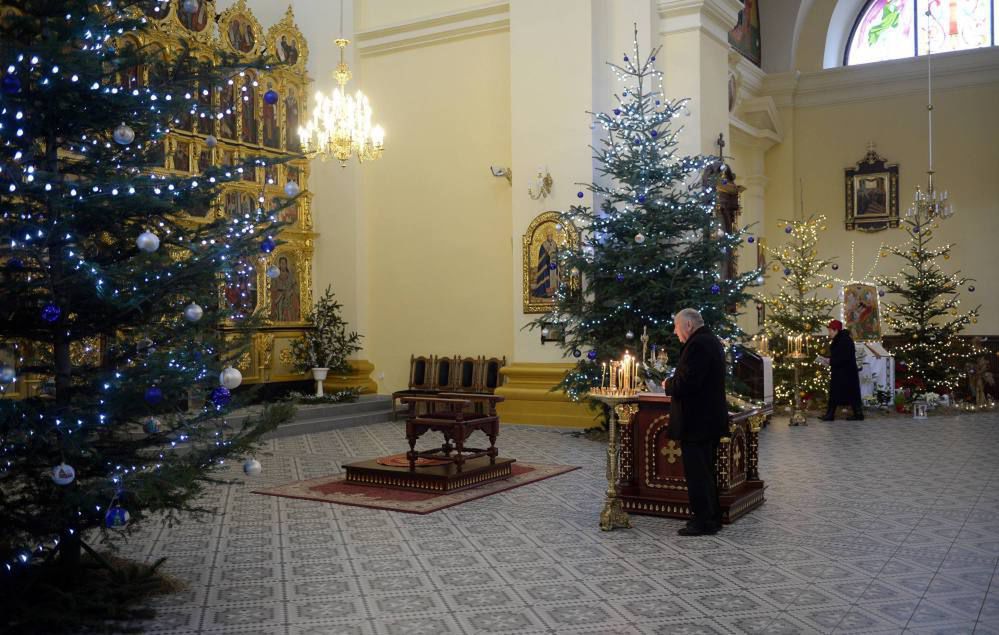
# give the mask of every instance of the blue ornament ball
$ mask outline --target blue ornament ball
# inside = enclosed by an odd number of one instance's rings
[[[917,234],[920,232],[920,227],[919,225],[915,225],[913,229],[913,232]]]
[[[617,116],[619,116],[621,114],[621,110],[617,108],[615,108],[614,110],[613,108],[613,113]]]
[[[654,138],[658,136],[658,132],[656,130],[652,130],[650,133],[653,138],[654,136]]]
[[[578,349],[574,349],[572,352],[573,357],[577,358],[581,357],[582,354],[580,350]]]
[[[623,90],[625,91],[622,91],[622,95],[625,96],[629,95],[627,90]]]
[[[552,270],[556,270],[557,268],[557,263],[555,262],[551,262],[549,265],[549,269]]]
[[[883,290],[879,290],[878,295],[879,293],[879,297],[883,297],[885,296],[885,292]]]
[[[713,284],[710,288],[711,293],[714,294],[719,294],[721,289],[719,285],[717,284]]]
[[[616,276],[616,280],[619,282],[623,282],[625,278],[624,274],[622,273],[617,273]]]
[[[22,260],[16,257],[14,258],[10,258],[6,263],[7,268],[13,270],[23,270],[24,264]]]
[[[144,398],[147,403],[151,405],[156,405],[163,401],[163,393],[161,389],[155,385],[151,387],[147,388],[144,394]]]
[[[751,244],[755,242],[755,238],[753,236],[749,236],[747,239],[747,242]]]
[[[231,391],[223,386],[218,386],[211,391],[210,396],[211,402],[218,408],[224,407],[226,405],[231,401]]]
[[[785,268],[783,272],[785,276],[786,276],[791,274],[791,270],[789,268]]]
[[[45,322],[52,323],[56,322],[61,317],[61,308],[53,303],[48,303],[43,308],[41,312],[41,317]]]
[[[784,231],[789,234],[792,233],[793,229],[791,225],[787,225],[789,226],[786,226]]]
[[[263,98],[265,103],[269,105],[273,105],[278,102],[279,96],[277,92],[273,89],[265,92]]]
[[[265,253],[269,253],[273,252],[276,247],[276,242],[272,238],[268,237],[263,240],[260,246],[261,251]]]
[[[647,200],[646,199],[645,195],[639,195],[638,200],[639,203],[643,203]]]
[[[625,54],[623,58],[624,62],[628,62],[629,61],[629,57],[626,55]]]
[[[650,61],[655,62],[656,60],[656,56],[652,56],[650,59]],[[658,100],[657,103],[658,105]]]
[[[5,94],[15,94],[20,92],[21,88],[21,82],[17,76],[12,74],[8,74],[3,77],[2,84],[2,89]]]
[[[584,193],[582,191],[578,191],[580,192],[577,192],[577,198],[583,199],[582,198],[584,197]]]
[[[660,104],[661,106],[661,101],[659,100],[655,100],[655,105],[659,106]],[[654,62],[654,60],[656,58],[652,58]]]
[[[587,354],[588,359],[592,361],[597,359],[597,352],[594,350],[590,350]]]
[[[128,523],[129,515],[127,511],[119,506],[115,505],[108,510],[105,516],[105,526],[108,528],[114,528],[123,527]]]

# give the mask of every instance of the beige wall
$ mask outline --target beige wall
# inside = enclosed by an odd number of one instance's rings
[[[767,233],[775,243],[784,235],[778,218],[786,218],[797,210],[797,185],[799,178],[804,187],[806,213],[824,213],[829,217],[828,230],[822,237],[819,249],[821,257],[834,258],[840,265],[839,276],[849,278],[851,244],[856,244],[856,277],[862,277],[873,264],[881,243],[903,243],[907,235],[900,229],[871,233],[844,230],[844,170],[863,157],[868,142],[874,141],[880,154],[900,166],[900,205],[902,214],[911,202],[916,185],[926,186],[927,140],[925,94],[912,94],[824,106],[800,107],[784,115],[792,121],[790,138],[767,154]],[[963,306],[982,304],[982,319],[968,329],[968,333],[999,334],[999,293],[994,278],[999,266],[999,163],[999,124],[994,114],[999,98],[999,83],[934,91],[936,187],[949,190],[957,212],[934,232],[934,243],[956,242],[951,260],[940,262],[945,272],[957,271],[977,279],[975,293],[962,292]],[[898,271],[903,261],[891,255],[880,263],[874,274],[891,275]],[[774,289],[781,275],[770,274],[769,288]]]
[[[358,31],[390,26],[483,6],[490,3],[485,0],[356,0],[357,10],[356,26]],[[331,0],[322,0],[332,7],[338,7],[337,3]],[[352,0],[343,0],[349,4]]]
[[[367,358],[374,363],[381,393],[407,386],[410,354],[512,356],[513,332],[509,271],[511,252],[511,189],[505,179],[491,177],[489,165],[511,165],[510,100],[510,37],[505,32],[363,57],[360,63],[365,89],[389,134],[386,152],[381,160],[362,166],[360,190],[368,239],[366,260],[369,273],[366,291],[370,299]]]

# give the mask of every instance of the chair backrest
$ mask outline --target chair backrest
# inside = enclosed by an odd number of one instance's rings
[[[434,367],[432,388],[436,390],[448,391],[454,388],[456,379],[458,376],[458,357],[436,357]]]
[[[409,384],[409,389],[429,389],[433,381],[434,360],[433,356],[428,357],[411,355],[411,362]]]
[[[462,392],[478,392],[480,381],[480,362],[481,358],[465,357],[458,357],[457,362],[456,373],[454,385],[455,390]]]
[[[487,358],[483,359],[482,379],[481,384],[483,392],[491,393],[501,385],[500,369],[506,365],[506,356],[502,358]]]

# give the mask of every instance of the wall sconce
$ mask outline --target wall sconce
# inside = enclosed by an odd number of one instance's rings
[[[508,182],[512,185],[512,169],[510,168],[499,166],[490,166],[491,173],[495,177],[505,177]]]
[[[536,191],[530,186],[528,188],[529,197],[533,200],[539,200],[548,197],[551,193],[553,184],[553,180],[547,169],[539,168],[536,177],[534,187]]]

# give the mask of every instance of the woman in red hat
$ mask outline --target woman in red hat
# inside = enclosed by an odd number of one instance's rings
[[[846,420],[864,420],[861,398],[859,377],[854,344],[848,330],[844,329],[841,321],[833,318],[828,325],[829,335],[832,339],[829,358],[822,358],[831,366],[831,377],[827,412],[820,420],[827,421],[834,421],[837,407],[843,405],[850,405],[854,414]]]

